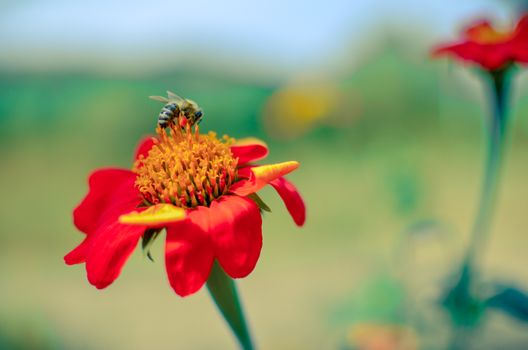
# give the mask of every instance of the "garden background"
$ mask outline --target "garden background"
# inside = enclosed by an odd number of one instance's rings
[[[275,192],[265,189],[262,196],[273,210],[264,217],[264,247],[255,271],[237,283],[255,340],[261,349],[352,349],[360,347],[365,336],[383,339],[393,331],[422,348],[443,348],[450,337],[448,315],[438,302],[462,255],[477,204],[484,154],[483,127],[489,108],[483,86],[474,69],[430,58],[431,47],[456,38],[462,25],[486,16],[506,25],[519,15],[522,1],[353,1],[247,3],[243,1],[127,2],[5,1],[0,3],[0,232],[0,349],[175,349],[234,349],[235,343],[205,289],[182,300],[169,287],[164,269],[161,239],[153,245],[154,264],[136,251],[115,283],[101,292],[87,283],[83,265],[66,267],[62,257],[83,239],[72,223],[72,210],[87,191],[86,177],[94,168],[108,166],[130,167],[133,150],[139,138],[153,132],[161,104],[147,98],[170,90],[197,101],[205,112],[201,128],[241,138],[255,135],[269,143],[271,161],[298,160],[302,167],[290,176],[306,200],[308,214],[305,228],[296,228]],[[514,85],[512,140],[500,190],[496,215],[484,258],[484,277],[528,288],[526,264],[528,209],[528,75],[522,71]],[[520,348],[528,343],[526,326],[495,310],[481,327],[477,348]]]

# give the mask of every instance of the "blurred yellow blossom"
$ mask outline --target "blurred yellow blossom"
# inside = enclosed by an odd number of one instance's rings
[[[269,98],[264,107],[262,116],[265,127],[269,134],[281,138],[295,138],[305,133],[318,124],[341,126],[349,124],[351,120],[355,120],[359,114],[359,97],[355,91],[345,91],[336,84],[324,82],[316,83],[303,83],[295,82],[280,88]]]

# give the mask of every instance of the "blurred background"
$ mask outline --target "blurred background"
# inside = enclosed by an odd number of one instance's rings
[[[162,239],[154,243],[152,264],[137,250],[114,285],[99,292],[87,282],[83,265],[66,267],[62,257],[83,239],[72,223],[72,210],[87,192],[87,175],[95,168],[106,166],[130,167],[133,150],[139,138],[153,132],[161,104],[146,97],[171,91],[197,101],[206,113],[200,128],[237,137],[257,136],[270,144],[270,161],[299,160],[302,168],[289,177],[303,194],[309,211],[305,228],[296,228],[275,192],[265,189],[262,196],[274,211],[264,217],[264,248],[255,272],[238,284],[257,345],[262,349],[446,349],[450,336],[450,321],[439,300],[461,258],[476,207],[484,154],[484,127],[488,112],[485,89],[474,69],[445,60],[432,61],[428,53],[436,44],[457,39],[462,26],[485,16],[504,26],[512,25],[527,1],[458,1],[378,0],[276,1],[130,1],[0,0],[0,225],[0,349],[233,349],[237,345],[205,290],[183,300],[171,291],[164,272]],[[491,236],[484,255],[483,278],[528,287],[528,273],[526,269],[528,188],[525,183],[528,170],[528,77],[522,70],[515,80],[512,139]],[[489,311],[473,345],[479,349],[528,349],[527,327],[501,311]]]

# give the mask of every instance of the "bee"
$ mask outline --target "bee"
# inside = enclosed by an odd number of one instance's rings
[[[158,116],[158,125],[162,128],[166,128],[170,125],[179,123],[182,128],[187,124],[191,126],[201,122],[201,118],[203,117],[203,111],[197,104],[197,103],[189,99],[185,99],[177,95],[170,91],[167,91],[168,98],[160,96],[150,96],[151,99],[165,103]],[[178,120],[179,117],[183,117],[183,119]]]

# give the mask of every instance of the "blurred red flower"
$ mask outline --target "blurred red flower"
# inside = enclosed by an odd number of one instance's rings
[[[504,32],[496,30],[488,21],[484,20],[479,21],[465,29],[463,32],[463,38],[458,42],[440,46],[433,50],[433,56],[450,55],[462,60],[478,64],[483,68],[490,71],[499,70],[514,62],[523,63],[528,63],[528,15],[524,15],[519,21],[513,30]]]
[[[177,294],[184,296],[197,292],[208,279],[215,258],[227,274],[233,278],[245,277],[254,269],[262,248],[261,215],[259,208],[266,207],[255,193],[269,184],[277,191],[297,225],[302,226],[305,220],[305,205],[296,188],[282,176],[298,168],[296,161],[258,166],[251,163],[267,157],[268,147],[257,139],[247,139],[236,142],[231,138],[218,139],[214,133],[199,134],[197,127],[193,132],[189,125],[186,131],[173,126],[168,135],[165,130],[157,128],[158,138],[150,137],[141,142],[136,153],[136,160],[133,170],[108,168],[95,170],[89,178],[89,192],[73,213],[74,225],[86,235],[82,243],[65,256],[65,261],[68,265],[85,263],[89,282],[98,288],[105,288],[117,278],[122,268],[142,237],[166,228],[165,261],[169,282]]]

